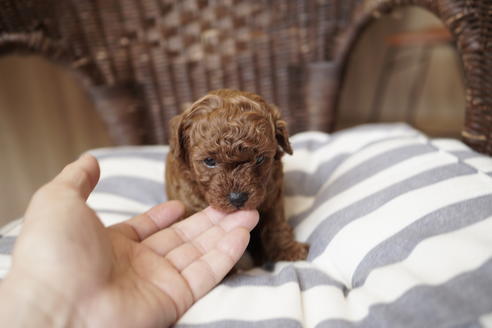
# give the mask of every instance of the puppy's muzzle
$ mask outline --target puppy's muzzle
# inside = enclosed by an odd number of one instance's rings
[[[248,193],[244,192],[231,192],[229,195],[229,200],[231,204],[237,208],[239,208],[243,206],[248,199],[249,197]]]

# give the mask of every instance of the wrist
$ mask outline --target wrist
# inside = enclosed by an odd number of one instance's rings
[[[77,321],[77,314],[73,305],[54,289],[27,276],[10,273],[0,284],[0,322],[4,325],[10,327],[70,327],[81,326],[81,322]]]

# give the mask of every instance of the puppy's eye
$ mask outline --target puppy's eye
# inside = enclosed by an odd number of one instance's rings
[[[258,156],[255,161],[256,165],[261,165],[265,160],[265,156]]]
[[[217,163],[216,163],[215,159],[211,158],[207,158],[203,160],[203,162],[208,168],[212,168],[216,167]]]

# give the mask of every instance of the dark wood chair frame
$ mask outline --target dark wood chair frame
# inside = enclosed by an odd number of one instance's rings
[[[449,31],[463,65],[466,91],[465,125],[462,131],[464,141],[478,151],[492,155],[492,0],[289,0],[283,1],[251,0],[44,0],[0,0],[0,55],[15,54],[30,54],[39,55],[73,70],[87,89],[116,144],[151,144],[167,142],[167,121],[207,91],[218,88],[237,88],[259,93],[279,107],[288,121],[292,133],[308,130],[332,131],[335,126],[339,97],[351,52],[360,35],[370,23],[397,8],[412,5],[419,6],[435,14]]]

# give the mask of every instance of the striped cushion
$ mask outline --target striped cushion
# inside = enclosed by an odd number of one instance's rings
[[[302,133],[291,138],[295,155],[284,157],[287,217],[295,229],[296,238],[311,244],[309,257],[306,262],[277,263],[273,273],[256,268],[244,274],[230,277],[191,308],[178,323],[178,327],[413,327],[469,327],[492,326],[492,159],[473,152],[459,141],[444,139],[429,139],[417,131],[403,124],[362,126],[329,135],[316,132]],[[168,150],[165,146],[129,147],[93,150],[101,164],[101,180],[88,202],[99,214],[106,225],[119,222],[165,200],[163,184],[164,160]],[[0,269],[8,270],[9,254],[20,224],[15,223],[4,229],[0,242]]]

